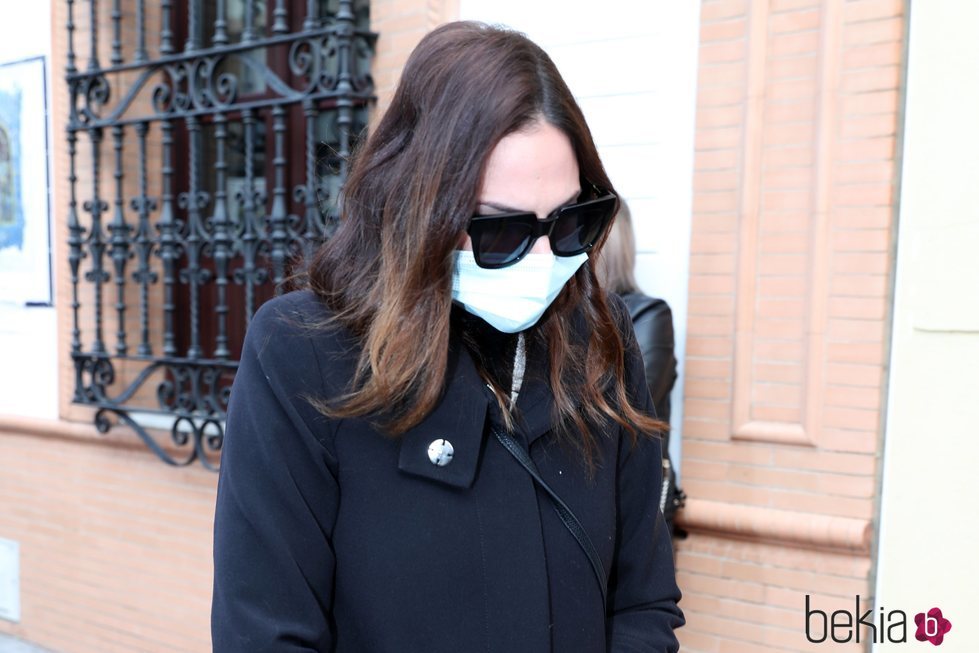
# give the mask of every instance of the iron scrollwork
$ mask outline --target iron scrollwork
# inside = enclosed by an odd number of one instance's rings
[[[67,53],[69,193],[67,220],[72,319],[71,348],[75,374],[74,402],[95,408],[94,423],[100,434],[124,425],[166,464],[181,466],[197,463],[215,470],[222,446],[228,403],[244,328],[263,299],[281,290],[295,263],[333,233],[337,193],[346,173],[345,162],[375,97],[370,68],[377,36],[368,27],[366,0],[275,1],[240,0],[211,4],[193,0],[160,0],[159,25],[148,26],[145,0],[137,0],[133,15],[87,0],[88,52],[77,54],[75,13],[82,0],[67,0]],[[109,18],[111,41],[102,53],[97,30],[102,10]],[[136,38],[130,53],[120,36],[125,19]],[[146,35],[155,31],[160,35],[155,50]]]

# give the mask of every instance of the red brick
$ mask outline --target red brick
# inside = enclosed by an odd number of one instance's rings
[[[734,191],[713,191],[711,192],[699,192],[694,195],[692,208],[694,213],[729,213],[738,209],[738,194]]]
[[[881,406],[881,398],[879,388],[873,387],[864,388],[848,385],[844,386],[830,385],[826,389],[824,394],[826,405],[839,407],[872,410],[879,410]]]
[[[737,167],[739,160],[737,151],[733,149],[726,149],[724,150],[706,150],[698,151],[695,156],[695,170],[699,175],[703,172],[717,170],[733,170]]]
[[[840,122],[840,133],[844,138],[851,139],[865,137],[894,136],[897,132],[897,113],[879,113],[871,115],[859,115],[849,116]]]
[[[844,70],[841,75],[841,91],[846,94],[883,90],[898,89],[901,84],[902,67],[896,64],[894,65],[876,66],[872,68],[851,70]]]
[[[844,97],[842,101],[842,111],[848,118],[853,115],[872,114],[886,114],[893,117],[899,108],[900,97],[897,91],[890,90],[855,94]]]
[[[687,438],[704,440],[727,441],[730,437],[730,429],[728,424],[725,420],[698,418],[685,418],[683,422],[683,431],[685,442]]]
[[[756,274],[761,276],[806,275],[810,264],[808,257],[800,254],[789,253],[762,254],[758,259],[756,267]],[[756,325],[756,329],[760,327],[760,325]]]
[[[831,278],[831,284],[830,291],[834,296],[843,297],[884,297],[887,290],[887,275],[853,275],[833,274]]]
[[[767,86],[766,98],[774,102],[809,100],[817,96],[818,88],[815,80],[811,79],[788,79],[775,81]]]
[[[751,400],[754,407],[763,406],[776,406],[796,409],[800,407],[803,399],[803,388],[794,384],[755,382],[752,386]]]
[[[765,146],[796,145],[806,145],[811,143],[814,137],[814,124],[807,122],[790,122],[778,124],[768,124],[762,129],[763,137],[763,142]]]
[[[688,359],[709,357],[716,358],[729,359],[733,350],[733,338],[729,337],[703,337],[689,338],[686,347],[686,351]]]
[[[876,432],[864,430],[823,428],[820,435],[820,444],[826,450],[871,454],[875,453],[878,447],[878,440]],[[865,478],[863,483],[876,486],[872,478]],[[867,499],[873,498],[873,490],[869,494],[865,495]],[[850,485],[858,484],[855,479]],[[830,488],[828,486],[824,489],[829,493]]]
[[[707,64],[740,61],[744,59],[747,51],[746,41],[743,39],[733,39],[717,42],[706,42],[701,44],[699,53],[700,63]]]
[[[804,352],[804,347],[800,342],[796,341],[792,342],[757,339],[755,342],[755,360],[761,362],[797,362],[802,360]]]
[[[715,86],[700,89],[697,100],[697,107],[698,111],[712,107],[725,106],[729,106],[743,103],[745,99],[744,89],[739,86],[728,85],[726,86]]]
[[[814,7],[796,11],[789,11],[782,13],[776,13],[770,16],[769,21],[769,29],[772,34],[784,34],[816,29],[821,25],[821,13],[818,8]]]
[[[872,184],[850,184],[837,186],[834,195],[834,207],[864,207],[887,206],[892,205],[893,195],[893,186],[889,183],[876,183]]]
[[[775,168],[770,172],[766,171],[763,177],[766,188],[785,190],[796,189],[807,189],[812,184],[813,172],[809,166],[787,166],[779,168]]]
[[[702,24],[700,30],[700,42],[705,43],[721,41],[746,37],[746,20],[742,16],[728,20],[720,21]]]
[[[806,314],[806,303],[800,299],[784,299],[780,298],[770,299],[760,294],[756,302],[757,307],[755,313],[759,318],[792,319],[801,320]]]
[[[846,23],[877,20],[903,15],[904,5],[903,0],[849,0],[843,4],[843,18]]]
[[[894,219],[894,208],[890,206],[865,206],[863,207],[834,207],[833,212],[833,223],[841,228],[850,229],[886,229],[891,225]]]
[[[895,172],[896,166],[894,160],[887,160],[869,163],[843,163],[834,167],[834,181],[839,184],[873,182],[895,182]]]
[[[819,60],[815,53],[807,53],[792,57],[785,57],[767,61],[769,79],[773,80],[801,78],[814,80],[817,76],[819,71]]]
[[[730,379],[732,368],[731,360],[717,359],[706,359],[688,358],[686,365],[686,375],[688,379],[702,378],[713,379]]]
[[[874,457],[866,455],[792,449],[785,448],[773,451],[774,464],[779,467],[854,474],[872,475],[875,468]]]
[[[762,210],[769,211],[808,209],[811,198],[811,193],[803,190],[767,190],[762,193]]]
[[[788,34],[770,36],[767,51],[768,55],[775,58],[787,55],[794,55],[798,54],[818,51],[820,44],[820,32],[816,30]]]
[[[837,147],[838,161],[842,163],[853,162],[892,161],[895,154],[895,139],[891,137],[878,137],[861,139],[847,140],[841,141]]]
[[[703,171],[695,175],[693,187],[695,192],[702,191],[733,190],[738,188],[740,179],[739,175],[733,171]]]
[[[771,382],[794,383],[798,384],[803,382],[804,378],[804,370],[802,364],[797,362],[755,362],[752,366],[752,371],[753,379],[759,382],[767,381]]]
[[[763,318],[755,318],[754,333],[757,338],[771,338],[774,340],[794,340],[801,339],[804,333],[804,326],[802,319],[781,319]]]
[[[775,14],[780,12],[811,8],[818,8],[819,4],[819,0],[770,0],[769,7],[772,13]]]
[[[707,24],[727,19],[746,16],[748,12],[747,0],[725,0],[718,2],[704,2],[701,7],[700,19],[702,24]]]
[[[696,233],[691,236],[690,249],[691,253],[695,252],[699,254],[708,253],[730,253],[734,251],[736,247],[736,240],[733,234],[729,233],[723,233],[707,232],[705,233]]]
[[[828,362],[867,364],[877,364],[882,360],[884,353],[884,343],[862,342],[854,343],[832,342],[826,345],[826,357]]]
[[[759,404],[752,404],[751,417],[753,420],[774,422],[797,423],[801,421],[803,416],[802,409],[798,407],[784,407]]]
[[[695,230],[702,233],[719,233],[734,234],[739,231],[739,223],[737,214],[731,213],[706,213],[692,215],[692,225]]]
[[[772,235],[779,234],[796,234],[804,232],[808,234],[810,230],[810,216],[807,210],[799,211],[779,211],[777,212],[769,211],[762,214],[760,219],[759,224],[766,234]]]
[[[797,298],[803,296],[808,287],[805,279],[795,276],[789,277],[765,277],[758,279],[757,287],[758,293],[769,298],[783,297],[788,298]]]
[[[809,252],[811,237],[807,230],[787,233],[781,232],[764,232],[759,236],[758,250],[761,254],[784,253],[804,253]]]
[[[854,252],[885,252],[891,250],[890,233],[885,229],[841,229],[832,232],[831,239],[834,250],[841,252],[847,251]]]
[[[710,294],[721,293],[732,293],[734,289],[734,280],[732,276],[728,275],[690,275],[689,291],[691,295],[702,293]]]
[[[830,317],[852,318],[883,321],[887,312],[887,302],[882,298],[876,299],[837,297],[830,297],[828,307],[828,313]],[[882,258],[888,258],[882,254]],[[865,256],[873,256],[868,254]]]
[[[880,387],[883,377],[883,364],[862,365],[858,364],[834,363],[827,363],[825,374],[826,383],[852,386],[876,388]]]
[[[869,341],[878,342],[883,338],[883,323],[879,320],[845,319],[829,319],[826,336],[828,341]]]
[[[697,111],[696,126],[699,129],[708,129],[732,126],[740,126],[744,120],[744,110],[743,105],[739,104],[720,107],[703,108]]]
[[[742,130],[738,127],[721,127],[723,128],[705,129],[701,129],[697,130],[695,138],[695,147],[697,151],[705,150],[709,151],[713,150],[722,149],[727,150],[739,146],[742,138]]]
[[[687,331],[689,335],[704,336],[721,336],[726,335],[732,332],[734,324],[733,313],[729,313],[726,315],[689,315],[687,322]]]
[[[857,23],[846,25],[843,29],[843,45],[847,47],[854,46],[861,46],[879,43],[902,41],[904,34],[904,19],[896,16],[884,19]]]
[[[814,159],[812,149],[808,146],[778,146],[764,149],[762,156],[763,165],[765,169],[776,168],[782,166],[802,166],[811,165]]]
[[[734,299],[731,295],[709,296],[699,295],[688,300],[688,315],[707,316],[732,316],[734,313]],[[722,334],[724,335],[730,335],[730,333]]]
[[[741,87],[744,82],[746,74],[746,66],[744,62],[736,62],[732,63],[718,63],[710,65],[704,65],[699,67],[697,85],[698,88],[722,87],[734,86]]]
[[[812,121],[815,116],[815,101],[813,97],[807,96],[801,99],[793,100],[767,101],[764,106],[764,116],[765,124],[796,123],[803,121]]]

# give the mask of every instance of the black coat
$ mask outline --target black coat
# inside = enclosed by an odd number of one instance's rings
[[[541,360],[530,359],[517,403],[525,418],[518,433],[545,478],[581,520],[609,572],[607,617],[589,560],[528,474],[488,432],[488,422],[503,423],[499,410],[465,349],[452,340],[446,392],[437,408],[399,439],[385,438],[362,419],[331,420],[316,411],[305,398],[335,396],[351,376],[357,345],[346,331],[317,332],[302,326],[327,310],[308,290],[278,297],[262,306],[250,324],[230,400],[216,505],[212,636],[215,653],[279,653],[322,651],[345,653],[541,653],[658,652],[679,650],[673,630],[684,623],[675,579],[671,543],[657,505],[661,472],[660,440],[644,437],[634,449],[614,421],[600,444],[604,462],[590,485],[576,456],[550,438],[552,397]],[[626,363],[631,393],[650,412],[641,359],[622,301],[612,298],[630,353]],[[444,467],[429,460],[429,443],[441,437],[452,442],[455,457]]]

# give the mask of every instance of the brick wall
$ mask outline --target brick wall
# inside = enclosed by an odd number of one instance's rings
[[[213,509],[217,476],[199,468],[177,469],[164,465],[140,446],[91,443],[82,428],[64,429],[59,435],[24,429],[0,433],[0,461],[17,461],[17,465],[4,465],[0,480],[0,534],[20,542],[21,623],[0,622],[0,632],[12,634],[62,653],[200,652],[210,651],[209,622]]]
[[[394,91],[404,64],[410,53],[425,34],[441,23],[456,19],[458,12],[458,0],[371,0],[372,29],[381,35],[378,41],[373,73],[378,101],[371,120],[376,120],[387,106]]]
[[[691,498],[683,519],[691,537],[677,544],[678,571],[688,623],[681,636],[685,652],[821,651],[805,639],[805,594],[819,610],[854,609],[856,594],[868,610],[872,597],[872,570],[892,267],[896,157],[905,25],[903,3],[897,0],[705,0],[702,6],[696,140],[683,452],[683,484]],[[860,643],[834,644],[834,650],[863,650],[868,633],[863,631]]]
[[[0,631],[64,653],[203,653],[210,650],[209,619],[212,570],[211,553],[214,498],[217,476],[197,466],[181,469],[165,466],[124,428],[100,437],[92,425],[92,410],[70,404],[75,382],[70,352],[72,322],[70,277],[67,262],[68,153],[63,128],[67,122],[68,94],[64,78],[67,46],[65,1],[51,0],[52,30],[53,197],[52,202],[56,305],[58,320],[59,377],[60,421],[47,421],[0,415],[0,536],[20,543],[21,622],[0,621]],[[386,106],[403,63],[422,35],[455,11],[452,0],[375,0],[372,4],[372,29],[381,33],[374,68],[380,107]],[[101,186],[103,198],[114,208],[112,132],[104,134]],[[84,68],[88,57],[88,5],[75,4],[77,66]],[[79,203],[91,195],[91,155],[85,134],[80,137],[78,157]],[[111,45],[110,3],[99,3],[100,60],[107,63]],[[134,3],[123,2],[123,54],[129,57],[135,46]],[[159,6],[147,2],[148,43],[155,52],[159,30]],[[106,341],[115,344],[114,288],[106,288]],[[159,195],[159,155],[149,160],[150,195]],[[129,132],[126,138],[124,167],[133,171],[136,141]],[[160,144],[155,130],[147,143],[152,153]],[[86,302],[91,304],[91,284],[83,284]],[[138,192],[128,184],[123,193],[127,200]],[[88,330],[92,319],[83,315],[82,322]],[[91,342],[91,330],[82,335],[87,345]]]
[[[691,500],[683,518],[691,536],[677,545],[678,572],[689,624],[681,633],[684,651],[819,651],[803,635],[805,593],[822,610],[853,609],[854,594],[869,601],[871,564],[892,258],[893,196],[905,24],[902,3],[895,0],[774,0],[770,3],[730,0],[703,2],[685,400],[683,479]],[[207,651],[214,476],[200,469],[169,469],[125,435],[99,439],[86,416],[62,402],[62,416],[85,422],[46,424],[0,418],[0,461],[19,461],[0,474],[0,532],[21,542],[23,618],[20,624],[0,623],[0,629],[68,653],[120,651]],[[375,67],[380,109],[386,106],[405,57],[425,32],[458,11],[452,0],[374,0],[373,28],[381,33]],[[65,248],[67,153],[58,135],[66,107],[66,91],[56,80],[52,104],[55,115],[54,231],[61,352],[68,352],[70,324]],[[52,0],[55,80],[63,72],[64,2]],[[71,367],[62,365],[61,397],[71,396]]]

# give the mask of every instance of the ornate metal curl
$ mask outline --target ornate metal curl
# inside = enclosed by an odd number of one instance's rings
[[[224,430],[224,422],[230,397],[230,387],[236,367],[236,363],[179,361],[159,361],[149,366],[119,395],[112,396],[107,389],[115,382],[115,369],[108,357],[83,356],[75,356],[75,364],[82,378],[79,400],[98,407],[94,420],[95,426],[100,433],[108,433],[114,425],[109,416],[115,416],[119,422],[134,430],[148,448],[168,465],[183,466],[198,460],[209,469],[216,469],[208,457],[221,452]],[[145,409],[138,412],[171,416],[170,442],[178,451],[193,442],[185,457],[173,457],[149,432],[149,427],[132,416],[136,409],[127,403],[149,379],[162,370],[166,377],[156,385],[157,409]]]

